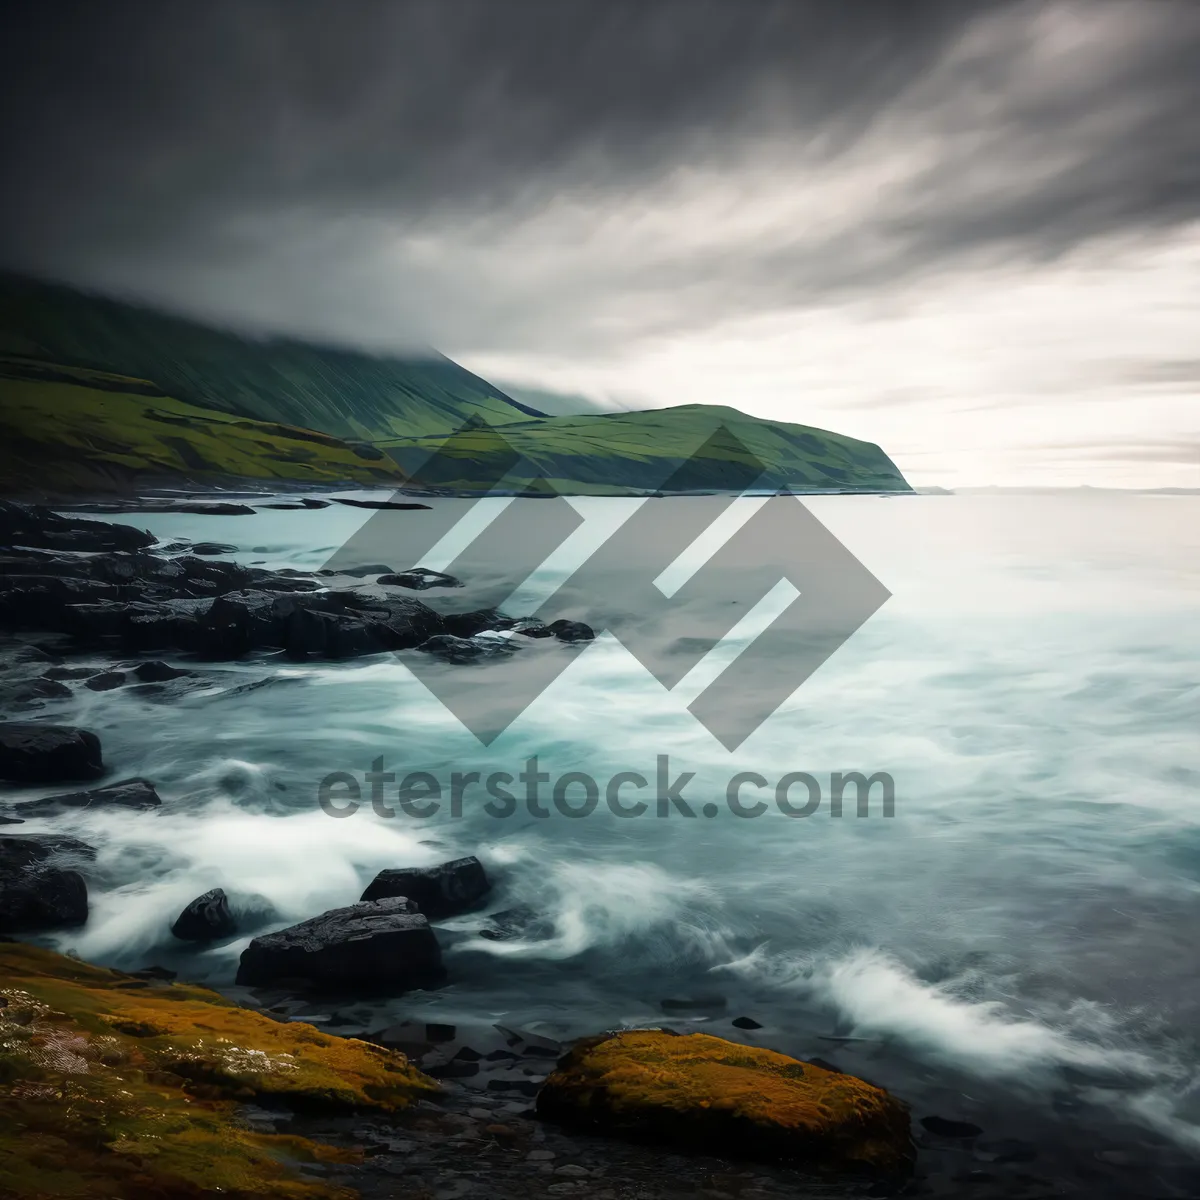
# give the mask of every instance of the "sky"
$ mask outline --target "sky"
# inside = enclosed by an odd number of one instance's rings
[[[0,19],[7,51],[0,79],[0,265],[152,302],[250,332],[283,332],[398,353],[432,345],[498,384],[578,394],[625,408],[706,402],[878,441],[914,485],[1200,486],[1200,0],[856,0],[855,4],[777,0],[155,0],[9,0]]]

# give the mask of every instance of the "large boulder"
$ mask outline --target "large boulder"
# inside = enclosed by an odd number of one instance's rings
[[[426,918],[408,899],[398,897],[342,907],[278,932],[253,939],[242,955],[235,982],[241,985],[265,985],[282,979],[296,980],[332,990],[361,989],[396,991],[432,984],[444,977],[440,948]]]
[[[10,807],[14,814],[23,818],[57,815],[70,809],[85,809],[116,808],[143,811],[161,806],[161,800],[151,782],[144,779],[134,778],[100,788],[16,803]]]
[[[104,771],[100,741],[93,732],[73,727],[26,722],[2,722],[0,726],[0,779],[17,783],[49,783],[97,779]]]
[[[430,867],[387,869],[379,872],[361,896],[361,901],[373,901],[391,897],[405,897],[430,919],[440,919],[468,911],[477,905],[490,890],[491,884],[478,857],[469,856]]]
[[[0,836],[0,934],[31,933],[84,924],[88,913],[87,883],[75,868],[94,857],[94,849],[77,839],[60,837]]]
[[[182,940],[204,942],[217,940],[231,936],[237,932],[237,923],[230,908],[228,898],[223,888],[215,888],[199,896],[187,905],[172,926],[172,935]]]
[[[704,1034],[675,1035],[665,1030],[640,1030],[607,1034],[580,1042],[563,1057],[538,1094],[536,1106],[539,1117],[583,1130],[651,1140],[720,1155],[784,1162],[817,1170],[850,1170],[895,1175],[910,1172],[914,1156],[907,1106],[885,1091],[855,1077],[799,1061],[767,1049],[744,1046]]]

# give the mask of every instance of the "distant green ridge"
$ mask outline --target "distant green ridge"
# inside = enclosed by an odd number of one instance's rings
[[[729,407],[692,404],[637,412],[581,412],[549,417],[436,353],[402,359],[284,338],[258,340],[64,286],[0,273],[0,353],[9,363],[0,385],[5,430],[24,441],[0,456],[35,477],[40,466],[56,487],[94,486],[94,466],[128,486],[146,472],[181,472],[306,482],[330,481],[344,468],[346,481],[371,482],[397,479],[393,464],[431,486],[480,491],[496,478],[496,439],[481,431],[453,439],[453,451],[438,456],[442,472],[437,479],[422,477],[423,465],[454,431],[477,422],[502,431],[502,439],[557,491],[602,494],[655,490],[671,477],[691,490],[735,488],[747,462],[764,467],[759,486],[804,491],[911,491],[905,479],[879,446],[812,427],[754,418]],[[172,405],[187,407],[173,414],[188,435],[161,435]],[[709,441],[721,427],[731,436],[727,443]]]
[[[182,401],[251,418],[318,430],[341,438],[365,440],[450,431],[472,415],[494,424],[544,415],[435,352],[412,358],[380,356],[292,339],[250,339],[183,318],[66,287],[0,273],[0,353],[30,355],[48,361],[154,380],[165,393]]]
[[[912,489],[884,451],[877,445],[804,425],[756,419],[730,407],[693,404],[661,409],[566,416],[506,424],[497,431],[464,432],[447,441],[444,435],[380,441],[406,472],[425,485],[469,489],[477,479],[495,477],[490,465],[510,449],[524,458],[554,491],[605,494],[659,489],[669,478],[690,490],[735,488],[746,475],[740,464],[763,465],[759,487],[814,491],[862,491],[907,492]],[[431,477],[425,464],[442,446],[439,477]]]

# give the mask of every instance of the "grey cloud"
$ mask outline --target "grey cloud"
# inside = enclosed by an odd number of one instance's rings
[[[1091,460],[1110,462],[1133,462],[1195,465],[1200,470],[1200,438],[1192,437],[1149,439],[1135,442],[1101,441],[1066,443],[1049,443],[1033,448],[1042,452],[1051,452]]]
[[[6,183],[0,205],[0,262],[130,292],[236,323],[388,345],[427,340],[470,351],[553,345],[590,354],[634,336],[654,336],[788,304],[833,302],[954,267],[1045,260],[1093,238],[1146,235],[1197,216],[1200,181],[1194,129],[1200,105],[1200,8],[1183,0],[1091,0],[1082,4],[859,1],[850,7],[798,0],[419,0],[325,3],[296,0],[75,4],[49,0],[10,7],[1,132]],[[630,218],[662,181],[699,169],[736,171],[771,148],[765,174],[835,176],[859,150],[903,157],[912,144],[930,158],[867,205],[862,223],[822,239],[773,229],[625,258],[613,255],[602,226],[564,255],[563,271],[549,279],[523,274],[521,232],[563,197],[593,206],[597,222]],[[1076,61],[1070,76],[1038,57],[1048,13],[1100,29],[1094,70]],[[483,276],[478,251],[492,245],[501,258]],[[395,250],[399,233],[419,243]]]

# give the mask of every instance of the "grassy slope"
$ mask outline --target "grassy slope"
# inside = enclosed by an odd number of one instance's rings
[[[290,1136],[254,1132],[238,1115],[237,1104],[248,1101],[337,1112],[396,1111],[439,1089],[401,1055],[355,1039],[331,1037],[302,1022],[279,1023],[195,985],[152,984],[21,943],[0,944],[0,1195],[25,1200],[72,1196],[76,1200],[197,1200],[222,1194],[232,1200],[354,1200],[347,1190],[299,1176],[296,1163],[351,1161],[353,1153]]]
[[[400,481],[396,467],[388,456],[370,447],[355,447],[326,435],[272,423],[244,419],[173,399],[146,380],[13,358],[0,358],[0,471],[7,486],[20,490],[49,486],[65,490],[93,488],[151,477],[185,477],[201,482],[233,477],[305,481],[320,485],[349,481],[386,486]]]
[[[185,319],[61,287],[0,274],[0,353],[33,355],[47,360],[154,380],[168,394],[197,405],[252,418],[319,430],[338,437],[363,440],[449,431],[474,414],[493,424],[541,415],[436,352],[412,359],[380,356],[285,339],[250,340]]]
[[[385,449],[406,472],[417,468],[451,432],[473,418],[503,429],[506,440],[560,491],[599,493],[656,489],[722,425],[768,470],[762,485],[800,489],[908,491],[908,485],[880,447],[806,426],[757,420],[728,407],[692,405],[644,412],[584,413],[548,418],[439,355],[404,360],[282,339],[257,341],[109,299],[9,275],[0,275],[0,354],[74,367],[68,380],[0,380],[0,428],[26,440],[0,453],[6,483],[19,485],[18,465],[58,489],[93,487],[107,478],[129,482],[129,471],[185,472],[202,480],[208,467],[228,475],[322,483],[343,479],[373,483],[393,480],[363,452],[302,432],[308,429]],[[489,439],[483,434],[455,440],[460,469],[423,482],[472,489],[489,477]],[[691,465],[685,486],[699,489],[735,486],[740,448],[729,445]],[[109,379],[112,374],[133,379],[124,404]],[[232,423],[236,417],[294,428],[290,431]],[[181,429],[195,454],[180,447]]]
[[[585,414],[505,425],[498,437],[529,460],[557,490],[603,493],[632,488],[655,490],[678,468],[688,463],[685,486],[698,489],[731,486],[731,464],[756,461],[768,468],[760,486],[791,487],[797,490],[849,489],[908,492],[909,486],[886,454],[876,445],[802,425],[758,420],[729,407],[685,405],[668,409],[602,414]],[[450,454],[463,468],[452,468],[440,478],[419,477],[427,484],[468,486],[497,451],[497,437],[488,431],[461,434],[450,443]],[[420,471],[421,463],[442,439],[427,437],[380,442],[406,470]],[[717,434],[715,445],[705,444]],[[718,434],[723,428],[732,438]]]

